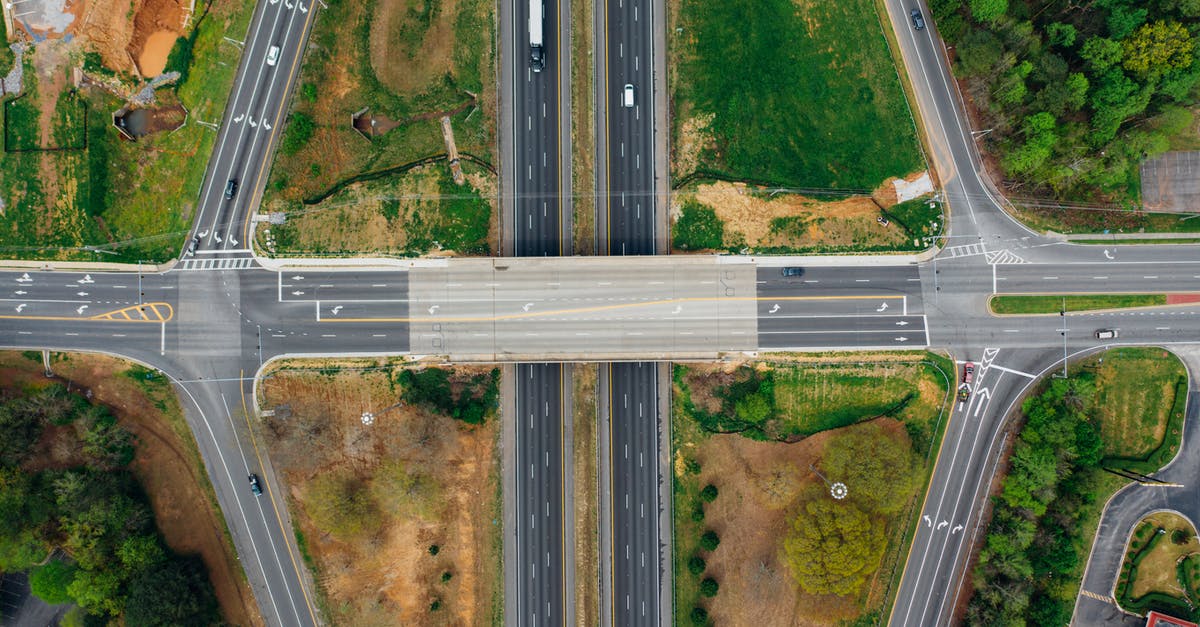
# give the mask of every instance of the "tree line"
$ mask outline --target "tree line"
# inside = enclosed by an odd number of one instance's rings
[[[1025,401],[1022,408],[1026,422],[1013,446],[1008,473],[1000,493],[994,497],[994,511],[974,575],[974,594],[967,611],[966,624],[998,624],[1065,625],[1070,621],[1085,547],[1081,519],[1089,508],[1094,508],[1102,454],[1102,439],[1092,416],[1095,393],[1094,375],[1086,373],[1067,380],[1052,380],[1044,392]]]
[[[86,612],[82,623],[103,625],[116,618],[128,626],[151,625],[207,625],[219,622],[216,600],[207,572],[199,559],[175,554],[167,547],[157,529],[147,496],[127,466],[133,460],[136,443],[131,433],[120,426],[107,407],[96,405],[56,384],[22,395],[0,390],[0,571],[29,571],[33,593],[49,603],[75,603]],[[72,467],[40,469],[39,448],[43,435],[55,435],[55,442],[71,448]]]
[[[1184,132],[1195,122],[1191,108],[1197,103],[1200,61],[1194,45],[1200,30],[1200,0],[932,0],[930,5],[940,33],[953,48],[955,74],[966,80],[967,90],[978,109],[988,148],[996,155],[1010,189],[1063,199],[1125,202],[1138,198],[1138,166],[1144,158],[1168,151],[1171,138]]]

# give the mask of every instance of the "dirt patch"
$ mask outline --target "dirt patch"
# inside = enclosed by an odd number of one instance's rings
[[[380,80],[397,94],[414,93],[436,77],[446,73],[452,67],[454,50],[454,19],[457,14],[457,0],[376,0],[370,33],[370,63]]]
[[[717,182],[698,186],[693,198],[699,203],[714,210],[718,218],[724,222],[726,243],[732,242],[753,248],[786,247],[838,247],[860,245],[869,240],[872,245],[898,247],[907,242],[907,235],[899,227],[879,225],[876,220],[880,214],[880,207],[869,197],[853,197],[838,201],[822,201],[798,195],[771,195],[754,191],[740,183]],[[672,207],[673,216],[678,217],[681,205],[677,200]],[[682,200],[684,195],[678,194],[673,197]]]
[[[864,599],[827,595],[813,595],[799,591],[782,556],[782,539],[788,535],[798,497],[807,490],[819,486],[822,480],[809,470],[810,463],[818,466],[827,441],[839,431],[827,431],[792,444],[753,441],[736,435],[713,435],[696,445],[694,456],[701,464],[700,485],[712,483],[720,486],[720,496],[706,507],[705,524],[719,534],[722,545],[707,558],[709,575],[720,581],[720,593],[706,605],[714,624],[785,625],[824,625],[855,618],[863,611]],[[906,441],[903,425],[888,418],[874,421],[899,440]],[[882,601],[882,587],[876,580],[865,606],[870,608]]]
[[[236,625],[263,625],[262,621],[226,532],[225,524],[215,506],[210,485],[172,389],[161,377],[145,383],[126,375],[132,366],[128,362],[104,356],[72,354],[58,357],[52,365],[54,372],[74,388],[82,387],[92,392],[93,401],[109,406],[121,425],[136,436],[136,453],[131,469],[147,493],[160,531],[170,549],[182,554],[198,554],[206,566],[225,620]],[[0,380],[21,385],[36,385],[48,381],[43,375],[41,362],[28,359],[18,353],[0,353]],[[57,429],[49,429],[39,444],[49,455],[45,465],[69,465],[76,452],[66,446]]]
[[[474,427],[402,403],[390,370],[340,371],[334,368],[324,371],[283,371],[266,378],[262,387],[265,409],[287,404],[289,417],[268,421],[265,428],[273,463],[284,479],[294,515],[316,569],[316,578],[334,624],[487,625],[498,619],[500,555],[497,419]],[[351,538],[319,528],[314,519],[318,511],[316,486],[333,475],[366,485],[373,496],[374,517],[362,534]],[[454,376],[483,373],[485,369],[457,368]],[[389,490],[399,472],[403,490]],[[363,412],[372,412],[374,421],[364,425]]]
[[[153,32],[146,40],[137,58],[137,64],[140,72],[143,76],[152,77],[162,73],[167,61],[168,56],[178,37],[176,32],[167,30]]]
[[[1167,294],[1167,304],[1171,305],[1195,303],[1200,302],[1200,294]]]
[[[674,152],[674,170],[685,174],[693,172],[700,167],[702,153],[707,150],[711,151],[716,149],[716,143],[708,129],[716,115],[707,115],[698,115],[684,119],[679,125]]]

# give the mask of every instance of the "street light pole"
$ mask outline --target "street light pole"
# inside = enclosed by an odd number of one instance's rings
[[[1060,310],[1060,316],[1062,317],[1063,327],[1060,333],[1063,338],[1063,352],[1064,356],[1063,361],[1063,373],[1062,375],[1065,380],[1068,376],[1068,370],[1067,361],[1068,357],[1067,348],[1067,334],[1068,328],[1065,313],[1066,315],[1065,295],[1062,299],[1062,306]]]

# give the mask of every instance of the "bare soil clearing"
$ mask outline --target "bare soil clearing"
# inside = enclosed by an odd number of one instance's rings
[[[127,376],[132,367],[129,362],[100,355],[74,354],[56,354],[51,369],[61,378],[48,380],[44,376],[39,353],[36,361],[14,352],[0,352],[0,380],[21,385],[40,385],[50,381],[69,381],[73,386],[90,390],[94,401],[109,406],[121,425],[136,436],[136,453],[131,469],[147,493],[160,529],[169,547],[182,554],[199,554],[208,571],[224,618],[234,625],[263,625],[256,605],[230,541],[193,439],[185,423],[173,390],[161,377],[148,381]],[[70,465],[75,452],[57,445],[52,429],[40,443],[46,450],[46,467]]]
[[[750,248],[789,247],[844,247],[869,243],[874,246],[900,246],[908,240],[905,232],[893,225],[883,226],[877,222],[881,207],[871,198],[858,196],[836,201],[825,201],[794,194],[780,195],[772,198],[767,194],[755,191],[741,183],[716,182],[697,186],[694,197],[700,204],[714,210],[726,229],[726,242],[739,241]],[[678,200],[672,206],[672,216],[678,218],[681,205]],[[880,197],[886,199],[886,190],[891,188],[890,183],[880,188]],[[677,194],[672,198],[679,199],[684,194]]]
[[[500,620],[500,526],[497,442],[498,421],[493,418],[476,428],[400,402],[400,391],[390,368],[358,370],[323,364],[325,371],[280,370],[264,379],[261,388],[264,409],[287,405],[287,418],[266,419],[264,429],[273,462],[281,477],[327,612],[334,623],[352,625],[481,625]],[[373,495],[371,518],[362,534],[351,538],[320,528],[314,519],[318,483],[330,476],[347,478]],[[455,376],[481,373],[484,369],[456,368]],[[364,425],[363,412],[373,412],[373,424]]]

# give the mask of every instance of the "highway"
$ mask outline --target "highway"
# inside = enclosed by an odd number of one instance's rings
[[[315,17],[317,0],[264,0],[258,3],[250,24],[237,74],[202,185],[193,233],[198,241],[193,259],[186,259],[185,268],[199,261],[219,258],[250,260],[250,221],[260,202],[274,149],[283,128],[294,84],[298,76],[304,49]],[[278,46],[278,59],[274,65],[267,64],[269,50]],[[231,200],[226,193],[228,181],[236,181],[236,189]]]
[[[602,417],[601,448],[610,454],[600,460],[607,501],[602,508],[601,556],[607,576],[601,586],[601,621],[607,625],[658,625],[671,621],[669,548],[660,525],[670,519],[659,516],[668,511],[669,491],[658,463],[658,452],[668,443],[662,438],[667,417],[660,414],[660,395],[667,390],[669,363],[612,362],[600,380],[599,394],[606,395],[609,415]],[[603,150],[600,177],[603,216],[598,216],[600,252],[612,256],[656,255],[657,232],[656,174],[665,177],[665,167],[656,154],[656,101],[659,96],[653,74],[657,56],[666,54],[665,49],[654,49],[663,6],[650,0],[606,0],[597,10],[603,14],[603,28],[594,39],[602,42],[603,74],[598,83],[601,96],[598,150]],[[699,340],[732,348],[750,343],[751,308],[697,308],[698,301],[684,297],[665,304],[671,312],[657,322],[640,310],[625,311],[634,326],[612,329],[625,335],[608,338],[618,353],[632,354],[630,349],[651,347],[642,334],[658,324],[674,326],[671,352]],[[725,293],[726,286],[738,281],[743,297],[752,293],[749,271],[723,268],[709,279],[707,292]],[[631,276],[651,289],[661,280],[655,268],[649,267]],[[716,320],[727,321],[728,328],[694,328]]]
[[[660,457],[668,439],[661,413],[664,362],[783,350],[939,347],[979,364],[970,402],[954,405],[888,623],[907,626],[948,624],[967,576],[970,548],[980,532],[979,512],[1002,446],[1000,428],[1022,393],[1063,357],[1116,344],[1194,345],[1200,337],[1200,305],[1184,305],[1137,311],[1001,317],[989,315],[985,299],[996,293],[1200,292],[1200,245],[1082,247],[1039,236],[1008,218],[985,177],[934,26],[915,33],[908,24],[908,4],[885,3],[916,98],[918,117],[949,208],[948,231],[935,258],[795,259],[805,275],[784,278],[779,261],[740,257],[654,257],[660,216],[654,191],[661,183],[653,67],[662,62],[653,3],[609,0],[604,7],[601,137],[602,251],[615,257],[543,259],[564,253],[570,232],[569,139],[566,135],[564,6],[546,3],[548,67],[540,74],[527,71],[526,2],[501,6],[503,101],[510,109],[501,128],[505,252],[520,258],[423,260],[380,267],[261,269],[247,249],[265,175],[315,12],[310,0],[266,0],[257,6],[195,215],[196,251],[167,273],[0,271],[0,348],[84,350],[119,354],[160,369],[174,380],[252,590],[268,625],[316,625],[309,575],[299,559],[284,496],[249,426],[255,410],[251,384],[263,363],[275,357],[404,354],[515,364],[514,466],[513,515],[504,515],[516,573],[505,581],[508,624],[573,624],[571,530],[565,522],[570,449],[562,430],[569,360],[606,360],[608,429],[601,429],[608,529],[601,550],[608,567],[601,610],[606,624],[667,624],[670,620],[669,541],[662,522],[669,503]],[[1102,565],[1084,581],[1088,592],[1106,595]],[[251,495],[245,476],[252,471],[264,477],[265,495]],[[1094,337],[1097,328],[1119,328],[1120,339],[1105,344]],[[634,107],[622,106],[624,84],[634,85]],[[275,67],[264,62],[273,44],[282,51]],[[223,196],[230,179],[239,181],[233,200]]]
[[[513,110],[500,143],[513,147],[503,181],[513,198],[501,210],[513,217],[502,221],[503,248],[517,257],[555,257],[571,253],[569,144],[570,92],[564,80],[570,66],[567,7],[557,0],[536,1],[532,17],[530,1],[518,0],[505,8],[501,27],[509,46],[503,56],[503,90]],[[567,525],[570,445],[564,434],[564,415],[570,415],[564,380],[570,380],[570,367],[557,363],[522,363],[504,373],[515,380],[515,410],[512,422],[515,461],[505,480],[516,492],[506,496],[507,519],[514,545],[506,550],[506,577],[507,618],[509,625],[573,624],[573,552],[564,550],[573,536]],[[477,319],[487,311],[460,311],[450,301],[411,311],[417,316],[428,314],[430,320],[413,320],[413,345],[437,354],[464,350],[467,345],[492,339],[494,351],[518,354],[520,349],[507,349],[496,344],[496,329],[460,330],[439,320],[446,315]],[[440,294],[485,297],[510,281],[494,269],[480,268],[461,273],[433,271],[430,277],[413,277],[413,295]],[[530,17],[542,23],[544,67],[539,70],[531,61]],[[488,277],[485,285],[468,286],[478,277]]]

